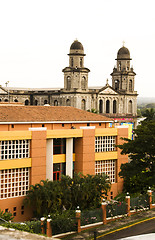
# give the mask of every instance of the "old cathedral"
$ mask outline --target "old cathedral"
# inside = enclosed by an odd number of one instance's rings
[[[85,110],[90,110],[94,109],[101,114],[106,115],[115,119],[122,119],[120,118],[132,119],[136,117],[137,113],[137,93],[134,89],[134,83],[136,74],[130,64],[131,59],[129,50],[124,46],[119,49],[117,54],[116,63],[116,67],[113,68],[113,72],[111,73],[112,79],[112,86],[109,85],[108,80],[105,86],[101,87],[88,87],[88,75],[90,70],[84,66],[84,59],[85,55],[83,46],[77,39],[70,45],[69,60],[69,66],[63,69],[64,77],[64,88],[56,89],[52,88],[44,89],[32,88],[24,89],[18,88],[4,87],[0,86],[0,102],[19,102],[25,105],[43,105],[47,104],[53,106],[73,106],[73,107]]]

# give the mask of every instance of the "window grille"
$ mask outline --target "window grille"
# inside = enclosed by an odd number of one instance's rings
[[[115,151],[116,149],[115,145],[116,143],[116,136],[97,136],[99,137],[95,137],[95,152],[100,152]]]
[[[95,173],[96,175],[104,173],[108,176],[111,183],[115,183],[116,181],[116,160],[102,160],[100,161],[96,161],[95,164]]]
[[[7,141],[0,141],[0,159],[2,160],[11,159],[28,158],[30,157],[30,140],[11,140]]]
[[[0,199],[9,198],[15,197],[24,196],[26,195],[28,190],[29,190],[29,183],[30,173],[29,168],[19,168],[15,169],[12,169],[0,170],[0,190],[1,188],[0,195]]]

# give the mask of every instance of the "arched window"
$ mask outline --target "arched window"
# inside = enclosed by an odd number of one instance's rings
[[[71,58],[71,67],[73,67],[73,58]]]
[[[81,68],[83,64],[82,63],[82,58],[80,58],[80,66]]]
[[[36,99],[34,102],[35,107],[36,106],[38,105],[38,101]]]
[[[82,110],[86,110],[86,103],[85,99],[82,99],[81,104],[81,108]]]
[[[84,90],[86,89],[86,80],[85,76],[83,76],[81,82],[81,89]]]
[[[119,62],[119,71],[121,71],[121,62]]]
[[[2,102],[2,99],[0,99],[0,102]]]
[[[14,102],[18,102],[18,99],[15,99]]]
[[[48,102],[47,100],[44,100],[44,105],[49,103]]]
[[[132,80],[129,80],[129,91],[131,92],[133,88],[133,84]]]
[[[70,99],[67,99],[66,102],[66,106],[71,106],[71,104]]]
[[[67,90],[70,90],[71,88],[71,77],[69,76],[67,76]]]
[[[29,100],[25,100],[25,105],[29,105]]]
[[[106,113],[110,113],[110,101],[108,99],[106,102]]]
[[[116,113],[117,103],[115,99],[113,102],[113,113]]]
[[[132,114],[132,101],[130,100],[128,104],[128,113],[131,114]]]
[[[56,100],[54,100],[54,106],[58,106],[58,101]]]
[[[119,90],[119,80],[115,80],[115,90]]]
[[[4,102],[8,102],[8,99],[5,99]]]
[[[103,113],[103,101],[101,100],[99,100],[99,113]]]

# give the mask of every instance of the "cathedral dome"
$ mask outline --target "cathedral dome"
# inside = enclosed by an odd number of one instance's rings
[[[121,47],[118,51],[117,55],[117,59],[126,59],[130,60],[130,53],[128,49],[129,48],[127,48],[123,46],[124,47]]]
[[[74,49],[79,50],[84,50],[83,45],[77,40],[75,40],[71,45],[70,50],[76,50]]]

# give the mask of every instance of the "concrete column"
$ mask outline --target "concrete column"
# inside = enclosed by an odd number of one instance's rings
[[[48,139],[46,143],[46,179],[53,180],[53,139]]]
[[[128,194],[126,197],[126,208],[127,216],[131,216],[130,207],[130,196]]]
[[[46,231],[47,237],[52,237],[52,228],[50,222],[53,220],[51,219],[47,219],[47,230]]]
[[[81,210],[80,212],[79,207],[77,207],[76,213],[77,227],[77,232],[80,233],[81,231]]]
[[[39,220],[41,220],[41,230],[42,234],[45,234],[44,222],[46,218],[44,217],[43,217]]]
[[[152,191],[150,189],[147,191],[149,198],[149,209],[152,209]]]
[[[43,128],[30,128],[28,129],[32,132],[31,149],[31,154],[32,164],[31,171],[30,184],[33,185],[40,182],[41,180],[45,180],[46,178],[46,137],[47,129],[42,127]]]
[[[102,214],[103,212],[102,217],[103,224],[106,224],[107,223],[106,218],[106,205],[107,205],[105,201],[103,201],[101,206],[102,208]]]
[[[73,175],[73,138],[67,138],[66,141],[66,175],[70,176],[72,179]]]

